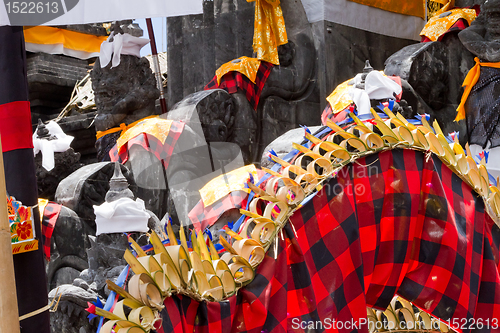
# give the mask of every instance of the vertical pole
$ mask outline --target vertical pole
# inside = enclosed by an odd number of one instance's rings
[[[155,74],[157,82],[157,86],[160,91],[160,102],[162,113],[167,113],[167,108],[163,88],[163,84],[161,76],[161,72],[158,57],[155,38],[151,19],[146,17],[146,22],[150,41],[152,53],[152,57],[155,70]]]
[[[24,46],[23,27],[0,26],[0,129],[2,144],[3,162],[6,190],[9,195],[14,197],[24,205],[32,207],[38,203],[38,198],[34,159],[33,154],[32,129],[30,108],[28,100],[28,88],[26,68],[26,56]],[[21,317],[47,307],[48,302],[46,277],[41,236],[41,226],[38,209],[33,209],[32,215],[36,238],[39,240],[38,250],[17,254],[13,257],[18,311]],[[18,324],[22,333],[50,333],[50,312],[46,310],[22,320]],[[1,316],[0,321],[7,320],[7,316]],[[1,329],[0,333],[10,333],[10,331]],[[5,199],[5,197],[0,197],[0,201]],[[13,307],[15,303],[7,306]],[[0,279],[0,284],[5,283]]]
[[[19,318],[13,260],[12,254],[11,235],[8,217],[7,206],[5,176],[4,172],[3,155],[0,153],[0,257],[0,319],[0,332],[10,332],[15,333],[20,332],[19,327]],[[0,151],[1,153],[1,142],[0,140]]]

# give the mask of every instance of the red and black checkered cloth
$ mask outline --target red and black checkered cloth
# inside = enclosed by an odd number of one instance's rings
[[[146,133],[142,133],[130,140],[118,150],[116,145],[109,151],[110,158],[112,162],[116,162],[125,163],[129,157],[129,149],[134,145],[138,145],[142,147],[146,150],[152,153],[157,157],[159,161],[162,161],[164,168],[167,169],[173,151],[176,143],[183,131],[185,123],[177,121],[173,121],[167,137],[163,144],[162,142],[152,135]]]
[[[500,229],[485,212],[484,203],[478,195],[435,156],[427,156],[421,152],[397,149],[362,158],[342,169],[336,178],[332,178],[318,194],[293,215],[280,236],[257,270],[256,278],[235,296],[221,303],[200,303],[184,296],[176,296],[166,299],[162,315],[164,332],[320,332],[324,330],[307,330],[299,328],[300,322],[321,321],[361,322],[366,316],[366,306],[385,309],[396,293],[435,316],[444,319],[457,318],[461,320],[500,318],[500,295],[499,258]],[[367,332],[368,325],[353,329],[339,328],[338,332]]]
[[[259,103],[260,95],[273,66],[270,62],[261,61],[255,80],[255,84],[246,76],[238,72],[233,71],[226,74],[221,78],[220,85],[217,84],[217,76],[215,75],[213,79],[204,87],[204,90],[217,89],[222,89],[231,94],[236,93],[239,87],[245,94],[247,99],[253,107],[255,111]]]
[[[50,261],[51,249],[51,239],[55,225],[60,213],[61,205],[53,202],[49,202],[46,206],[43,213],[42,222],[42,237],[43,249],[44,255],[47,261]]]

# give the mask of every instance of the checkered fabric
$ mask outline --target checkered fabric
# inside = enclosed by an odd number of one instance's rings
[[[219,218],[225,212],[231,209],[238,209],[242,208],[245,209],[247,204],[248,193],[241,191],[233,191],[228,195],[209,206],[205,208],[201,199],[194,208],[190,211],[188,215],[196,231],[204,230],[208,227],[212,226]]]
[[[167,168],[176,143],[183,131],[185,123],[177,121],[173,121],[167,137],[163,144],[155,137],[146,133],[142,133],[130,140],[118,150],[116,145],[110,150],[109,154],[112,162],[118,161],[121,163],[125,163],[129,157],[129,149],[134,145],[142,146],[146,150],[154,154],[163,164],[165,169]]]
[[[323,125],[327,125],[326,124],[328,120],[335,122],[333,123],[339,123],[341,122],[348,117],[350,112],[349,108],[344,109],[344,110],[334,114],[332,108],[328,102],[323,112],[321,117],[321,121]]]
[[[51,239],[55,225],[59,215],[61,209],[61,205],[53,202],[49,202],[46,206],[43,213],[42,222],[42,236],[43,250],[46,260],[50,262],[51,248]]]
[[[263,88],[273,66],[270,62],[261,61],[261,64],[258,70],[255,83],[251,82],[250,79],[238,72],[230,72],[226,74],[221,78],[220,85],[217,84],[217,75],[204,87],[204,90],[217,89],[225,89],[229,94],[236,93],[239,88],[245,93],[246,97],[255,110],[256,110],[259,103],[260,96]]]
[[[396,293],[435,316],[444,320],[455,318],[462,320],[500,318],[500,292],[499,259],[500,230],[485,211],[485,205],[478,195],[435,156],[411,150],[395,149],[362,158],[340,170],[336,178],[329,180],[318,194],[294,214],[258,268],[255,279],[235,296],[221,303],[200,303],[184,296],[176,296],[166,299],[162,315],[164,332],[323,332],[320,322],[327,323],[333,319],[343,323],[350,323],[348,328],[337,326],[339,332],[367,332],[368,325],[360,325],[366,317],[366,306],[385,310]],[[303,322],[311,322],[315,325],[313,330],[298,326]]]

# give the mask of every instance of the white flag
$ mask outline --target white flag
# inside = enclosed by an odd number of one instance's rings
[[[39,0],[35,1],[13,0],[3,0],[0,4],[0,25],[60,25],[94,23],[130,19],[179,16],[182,15],[199,14],[203,12],[202,0],[84,0]]]

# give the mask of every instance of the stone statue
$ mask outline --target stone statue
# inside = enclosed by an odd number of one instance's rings
[[[467,49],[478,58],[480,62],[485,64],[471,70],[480,72],[478,81],[474,85],[468,96],[464,107],[469,141],[473,155],[480,154],[484,148],[493,152],[487,161],[488,171],[495,177],[500,176],[500,170],[499,166],[500,158],[498,151],[500,144],[500,128],[499,124],[500,116],[500,12],[500,0],[488,0],[482,5],[480,14],[470,27],[459,33],[460,40]]]
[[[421,43],[410,45],[393,54],[386,60],[384,72],[388,75],[396,75],[401,77],[403,90],[402,99],[406,100],[416,113],[421,114],[428,113],[431,117],[431,123],[435,118],[442,128],[443,132],[447,134],[455,131],[460,132],[460,142],[464,145],[467,140],[467,133],[465,121],[454,122],[457,107],[460,102],[463,90],[461,86],[469,70],[474,64],[473,57],[462,44],[458,38],[456,32],[452,32],[445,35],[440,41]]]
[[[286,25],[286,29],[288,37],[288,43],[278,47],[278,53],[280,65],[273,67],[260,96],[260,101],[256,112],[248,104],[245,98],[245,92],[239,91],[233,95],[239,113],[245,113],[246,123],[258,129],[255,136],[250,138],[253,148],[252,152],[248,152],[245,157],[245,163],[258,162],[265,146],[284,132],[301,124],[312,125],[320,123],[320,117],[319,106],[314,94],[317,79],[316,62],[311,59],[316,59],[313,33],[302,5],[300,2],[282,1],[281,6]],[[253,2],[249,5],[253,10]],[[223,4],[230,1],[222,0]]]
[[[38,193],[39,198],[43,198],[53,202],[57,187],[61,181],[73,172],[83,166],[83,165],[80,161],[81,154],[73,150],[73,148],[70,148],[63,152],[54,152],[54,168],[48,171],[42,166],[42,154],[38,153],[35,157],[36,172]],[[45,140],[53,140],[57,138],[53,135],[51,135],[43,122],[39,118],[37,129],[36,128],[37,138]]]
[[[500,62],[500,0],[487,0],[481,8],[481,13],[471,25],[466,29],[459,33],[459,37],[464,46],[472,53],[485,62]]]
[[[220,100],[214,100],[209,96],[208,108],[223,106],[232,109],[234,120],[227,129],[228,141],[236,143],[241,147],[245,163],[258,162],[264,147],[276,137],[300,124],[313,125],[320,123],[320,110],[319,91],[317,87],[317,53],[314,43],[313,30],[300,1],[284,1],[280,4],[283,14],[289,43],[277,47],[280,65],[272,68],[260,95],[256,111],[246,97],[246,92],[241,90],[228,96],[219,94]],[[213,77],[218,67],[241,56],[253,57],[252,42],[254,31],[255,3],[242,0],[217,0],[205,3],[203,17],[168,18],[169,52],[169,76],[168,99],[170,105],[190,99],[190,94],[201,90]],[[213,109],[205,109],[203,113],[210,113]],[[201,45],[204,52],[196,52]],[[200,113],[200,119],[206,116]],[[200,106],[206,102],[199,101]],[[216,118],[218,114],[210,117]]]
[[[159,96],[159,91],[156,87],[155,78],[150,68],[149,61],[145,58],[140,58],[130,55],[122,55],[120,63],[117,67],[111,68],[111,64],[104,68],[101,68],[99,60],[97,60],[91,73],[92,83],[92,87],[94,91],[97,110],[97,115],[95,121],[95,127],[97,131],[105,131],[119,126],[123,123],[127,125],[148,116],[159,114],[155,107],[155,101]],[[96,145],[99,161],[109,160],[108,152],[112,148],[120,134],[120,131],[107,135],[97,140]]]
[[[187,215],[200,199],[199,189],[211,179],[222,173],[244,165],[244,159],[253,153],[255,136],[241,128],[245,123],[245,118],[241,112],[238,116],[238,106],[227,92],[217,89],[204,91],[192,94],[177,104],[167,113],[160,117],[170,120],[184,123],[183,130],[173,147],[172,153],[168,158],[168,165],[163,164],[151,151],[147,151],[141,145],[131,145],[128,152],[129,158],[125,164],[131,171],[138,188],[138,196],[146,202],[146,206],[159,216],[163,216],[167,211],[172,218],[175,225],[187,225],[189,220]]]
[[[60,310],[51,314],[51,326],[52,332],[78,333],[91,333],[96,331],[98,320],[89,321],[85,318],[87,313],[83,310],[88,306],[86,302],[94,302],[99,298],[103,304],[109,294],[106,284],[107,279],[115,281],[127,263],[123,258],[124,251],[129,247],[127,238],[123,233],[103,234],[95,237],[95,232],[69,208],[63,206],[58,220],[54,229],[51,260],[48,267],[48,272],[51,290],[49,298],[60,298]],[[106,187],[100,185],[99,190],[101,194],[94,193],[93,198],[102,204],[104,200],[109,203],[122,198],[135,198],[134,194],[129,187],[129,172],[125,167],[117,163],[97,163],[100,175],[113,174]],[[146,210],[151,217],[148,222],[148,227],[158,233],[161,229],[160,222],[154,214]],[[142,246],[147,244],[147,238],[145,234],[133,232],[129,234]],[[68,190],[79,193],[85,190],[86,186],[77,186],[77,190],[73,187]],[[60,198],[67,204],[75,203],[70,197]],[[68,237],[72,239],[71,243],[67,241]],[[122,170],[126,171],[123,177]],[[104,184],[104,180],[98,183]],[[102,193],[104,188],[108,189]]]

